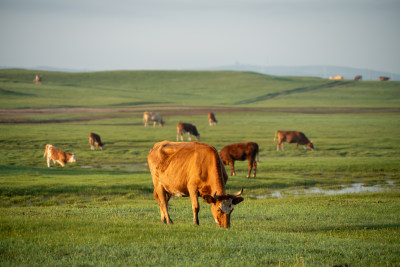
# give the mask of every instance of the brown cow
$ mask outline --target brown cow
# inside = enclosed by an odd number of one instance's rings
[[[155,144],[153,148],[148,155],[148,162],[152,177],[154,188],[154,196],[160,206],[161,220],[164,223],[171,224],[173,223],[168,213],[168,202],[171,196],[189,196],[191,200],[193,213],[193,223],[199,225],[198,215],[199,209],[198,196],[201,196],[209,204],[211,204],[211,210],[215,220],[218,225],[226,228],[230,226],[230,215],[233,210],[233,206],[238,204],[244,200],[241,196],[243,189],[235,194],[226,194],[225,189],[225,185],[228,178],[224,167],[215,148],[209,145],[197,142],[189,143],[183,143],[164,141]]]
[[[179,122],[177,125],[177,141],[179,141],[179,135],[182,142],[183,140],[183,134],[187,132],[188,134],[188,141],[191,141],[191,134],[195,136],[196,137],[196,141],[199,141],[200,139],[200,135],[197,130],[196,126],[193,125],[189,123],[185,123]]]
[[[379,81],[386,81],[390,80],[390,77],[383,76],[379,76]]]
[[[296,143],[296,147],[297,149],[299,144],[303,145],[307,145],[311,150],[314,150],[314,147],[312,141],[309,141],[306,136],[302,132],[294,131],[281,131],[277,130],[275,134],[274,142],[276,142],[276,137],[278,136],[279,141],[277,145],[277,151],[279,151],[279,147],[280,145],[283,151],[284,149],[284,142],[292,143]],[[304,149],[306,149],[306,146],[304,146]]]
[[[360,75],[356,75],[354,78],[355,81],[362,80],[362,76]]]
[[[144,126],[148,126],[149,121],[153,121],[153,127],[157,126],[156,125],[156,123],[159,123],[159,127],[160,125],[162,127],[164,124],[164,122],[161,115],[159,113],[153,112],[144,112],[143,116],[143,120]]]
[[[76,158],[75,154],[64,152],[49,144],[47,144],[45,150],[44,157],[48,156],[47,157],[47,165],[50,169],[50,160],[52,160],[55,166],[57,162],[63,167],[65,167],[66,163],[71,162],[76,162]]]
[[[101,150],[103,150],[104,145],[101,141],[101,139],[99,135],[91,132],[90,134],[89,132],[89,141],[91,148],[91,150],[95,150],[94,146],[96,146],[96,150],[97,149],[100,147]]]
[[[252,168],[254,168],[253,178],[257,177],[256,176],[256,169],[257,161],[259,161],[258,157],[259,147],[257,143],[251,142],[245,143],[237,143],[225,146],[221,149],[220,154],[221,159],[225,165],[230,165],[231,171],[231,176],[236,176],[234,165],[235,160],[245,161],[247,158],[248,162],[248,172],[246,178],[249,178]],[[255,159],[257,155],[257,160]]]
[[[208,114],[209,124],[210,126],[215,125],[216,125],[218,121],[216,120],[215,115],[214,113],[210,112]]]

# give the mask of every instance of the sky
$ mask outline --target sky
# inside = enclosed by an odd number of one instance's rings
[[[81,70],[172,70],[199,69],[238,64],[265,66],[340,66],[400,73],[400,0],[111,0],[0,0],[0,66],[28,68],[43,66]]]

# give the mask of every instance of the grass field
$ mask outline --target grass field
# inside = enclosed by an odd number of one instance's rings
[[[0,70],[0,266],[91,266],[112,265],[193,266],[216,265],[250,266],[271,265],[296,266],[398,266],[400,259],[400,82],[337,82],[315,78],[275,77],[252,73],[226,72],[132,71],[85,73],[42,72],[44,80],[42,85],[33,84],[32,80],[37,72],[21,70]],[[213,220],[209,206],[201,202],[198,226],[192,225],[192,212],[189,198],[171,198],[170,214],[175,225],[163,225],[160,221],[159,209],[152,193],[153,187],[147,164],[147,154],[156,141],[176,139],[176,125],[179,120],[196,124],[202,141],[219,149],[228,144],[247,141],[257,142],[260,147],[260,160],[256,179],[246,179],[247,162],[236,162],[237,176],[228,178],[227,192],[235,192],[244,186],[244,201],[233,211],[230,229],[219,229]],[[285,144],[285,151],[277,151],[273,138],[276,130],[302,130],[314,143],[316,151],[295,150],[295,145]],[[43,154],[47,142],[77,155],[77,163],[70,163],[64,168],[58,166],[48,169]],[[144,110],[155,110],[162,113],[166,122],[164,127],[142,127],[142,115]],[[89,131],[99,133],[106,144],[104,151],[91,151],[88,141]],[[214,111],[219,122],[217,126],[208,127],[207,110]],[[362,187],[361,193],[347,193]]]

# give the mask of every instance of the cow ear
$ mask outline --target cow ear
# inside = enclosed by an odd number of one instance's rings
[[[239,197],[232,199],[232,204],[235,205],[236,205],[243,201],[245,199],[242,197]]]
[[[205,201],[206,202],[208,203],[206,204],[210,204],[214,203],[215,205],[216,199],[210,195],[204,195],[202,196]]]

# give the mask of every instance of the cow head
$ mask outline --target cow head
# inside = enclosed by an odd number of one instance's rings
[[[314,147],[312,141],[311,141],[306,145],[312,150],[314,150]]]
[[[75,154],[71,154],[71,156],[68,161],[68,162],[72,162],[70,163],[75,162],[76,162],[76,155]]]
[[[234,208],[233,206],[238,204],[244,200],[242,197],[238,197],[243,193],[243,188],[238,192],[231,195],[230,194],[226,195],[218,195],[214,194],[214,196],[208,195],[203,196],[207,203],[212,205],[211,210],[214,218],[219,227],[230,228],[230,216]]]

